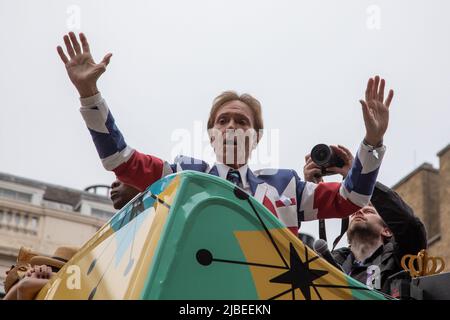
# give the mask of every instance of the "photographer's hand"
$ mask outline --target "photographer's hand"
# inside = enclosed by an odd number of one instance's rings
[[[359,100],[362,106],[363,114],[366,130],[366,134],[365,139],[367,143],[373,146],[377,146],[382,143],[384,134],[387,130],[389,119],[389,107],[394,94],[393,90],[390,90],[385,102],[384,97],[385,79],[380,79],[379,75],[374,78],[370,78],[368,82],[365,94],[365,100]]]
[[[344,161],[344,165],[342,168],[338,167],[330,167],[326,169],[327,173],[334,174],[341,174],[344,179],[347,175],[352,166],[353,160],[354,158],[352,154],[348,149],[341,145],[331,145],[330,147],[332,148],[334,153],[338,156]]]
[[[69,35],[64,35],[64,40],[69,58],[65,54],[61,46],[57,46],[57,51],[65,66],[70,79],[75,86],[79,93],[81,98],[84,98],[92,96],[98,93],[97,85],[96,84],[99,77],[104,73],[112,55],[111,53],[106,54],[102,61],[98,64],[95,63],[90,52],[89,45],[84,34],[80,32],[81,47],[74,33],[70,31]]]
[[[305,165],[303,169],[304,176],[304,180],[308,182],[318,183],[323,182],[322,173],[321,168],[314,163],[311,158],[310,154],[309,154],[305,156]]]

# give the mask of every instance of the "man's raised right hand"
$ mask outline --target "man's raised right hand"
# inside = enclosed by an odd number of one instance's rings
[[[57,51],[61,59],[65,65],[70,79],[75,86],[79,93],[81,98],[84,98],[92,96],[98,93],[97,84],[98,78],[104,73],[112,55],[111,53],[106,54],[102,61],[97,64],[94,61],[90,52],[89,46],[87,39],[83,33],[79,33],[79,37],[81,42],[81,47],[74,33],[71,32],[63,37],[64,41],[70,60],[65,54],[61,46],[57,46]]]

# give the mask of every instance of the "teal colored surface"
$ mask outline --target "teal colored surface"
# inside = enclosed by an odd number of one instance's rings
[[[142,208],[141,212],[146,209],[153,207],[155,200],[153,197],[151,197],[152,194],[156,196],[160,194],[170,183],[176,175],[171,175],[157,181],[149,187],[142,193],[138,194],[135,198],[130,201],[108,221],[112,229],[116,232],[127,224],[136,217],[136,211],[132,210],[138,201],[142,201]]]
[[[234,186],[214,176],[189,172],[183,172],[179,191],[170,212],[166,227],[158,249],[158,255],[148,282],[143,294],[143,298],[154,299],[226,299],[232,297],[236,299],[257,299],[257,295],[248,265],[233,265],[222,263],[214,263],[208,266],[200,265],[195,257],[198,250],[203,249],[210,250],[215,258],[242,261],[246,260],[234,235],[235,230],[261,230],[260,225],[247,201],[237,199],[233,194]],[[275,228],[277,221],[274,217],[269,219],[264,219],[269,228]],[[261,210],[257,202],[257,210]],[[154,283],[161,284],[153,287]]]
[[[147,193],[159,194],[177,174],[181,179],[165,225],[162,232],[144,288],[141,294],[141,299],[259,299],[249,267],[244,265],[216,262],[206,266],[200,264],[196,258],[197,252],[202,249],[210,251],[215,259],[247,261],[234,234],[237,231],[259,231],[264,230],[248,201],[237,198],[234,194],[234,185],[215,176],[196,172],[184,171],[179,173],[165,177],[147,189]],[[264,222],[268,229],[284,228],[281,222],[260,203],[250,196],[250,201]],[[352,290],[353,299],[385,299],[380,293],[370,290]],[[347,276],[349,285],[362,288],[366,286]],[[264,250],[264,248],[255,248],[255,250]]]

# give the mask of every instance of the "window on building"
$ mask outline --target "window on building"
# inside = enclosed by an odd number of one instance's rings
[[[32,217],[30,227],[31,230],[36,230],[38,225],[38,218],[36,217]]]
[[[92,208],[91,211],[91,215],[98,218],[106,220],[110,219],[112,217],[113,213],[108,211],[103,210],[94,208]]]
[[[74,210],[73,206],[66,204],[61,203],[47,200],[43,200],[45,201],[42,201],[42,205],[47,208],[52,208],[50,209],[69,211],[74,211]]]
[[[0,210],[0,228],[6,225],[6,213],[2,210]]]
[[[13,216],[12,212],[8,211],[10,212],[7,212],[6,218],[6,222],[7,224],[11,224],[12,222]]]
[[[2,188],[0,188],[0,198],[4,198],[12,200],[20,201],[25,202],[31,202],[32,198],[32,194],[22,192],[8,189]]]
[[[15,213],[15,225],[17,228],[20,224],[21,219],[21,215],[19,213]]]
[[[27,228],[29,220],[29,216],[28,215],[24,215],[23,218],[22,223],[23,221],[23,228]]]

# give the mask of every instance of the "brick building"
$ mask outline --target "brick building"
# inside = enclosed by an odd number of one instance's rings
[[[428,250],[430,255],[444,258],[446,266],[445,271],[450,271],[450,176],[450,143],[446,147],[437,153],[439,160],[439,169],[434,168],[430,163],[425,163],[421,165],[392,187],[413,209],[416,215],[424,222],[427,232],[429,249]]]

